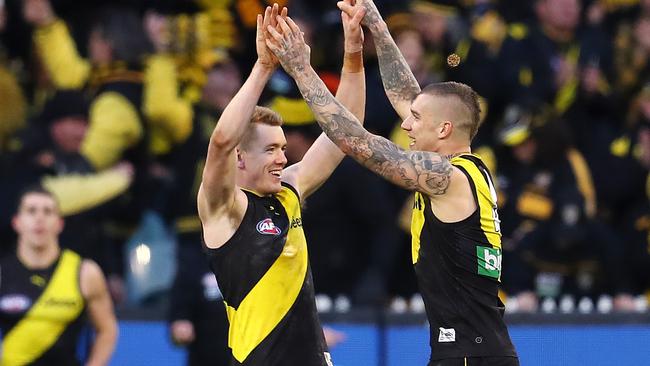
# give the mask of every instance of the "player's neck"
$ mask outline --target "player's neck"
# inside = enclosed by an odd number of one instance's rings
[[[42,247],[26,244],[28,243],[19,243],[17,247],[17,255],[19,260],[29,269],[43,269],[47,268],[55,262],[60,253],[60,249],[57,243],[51,243]]]
[[[442,155],[449,160],[460,155],[465,154],[470,154],[471,150],[470,146],[462,145],[459,145],[455,146],[451,146],[444,148],[439,149],[438,152],[441,156]]]

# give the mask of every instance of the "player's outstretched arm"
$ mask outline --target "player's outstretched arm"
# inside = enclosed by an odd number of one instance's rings
[[[448,189],[453,169],[448,159],[436,153],[417,151],[405,151],[387,139],[370,133],[364,129],[356,117],[334,98],[309,64],[309,49],[304,42],[302,35],[291,19],[287,18],[286,22],[278,19],[278,27],[268,27],[271,38],[267,39],[267,43],[279,60],[283,67],[295,80],[304,98],[312,110],[320,126],[330,139],[344,152],[371,170],[398,185],[410,190],[416,190],[432,196],[444,194]]]
[[[383,84],[387,96],[393,107],[402,119],[406,119],[410,113],[410,105],[412,101],[419,93],[421,89],[416,79],[392,37],[383,18],[372,0],[356,0],[356,4],[352,5],[346,1],[339,1],[337,4],[342,11],[352,15],[360,8],[365,9],[365,15],[361,23],[371,31],[375,45]]]
[[[210,138],[207,156],[198,197],[199,216],[205,221],[211,217],[237,215],[235,202],[236,192],[236,148],[243,136],[252,116],[254,109],[267,82],[277,66],[277,59],[267,48],[265,42],[264,27],[275,24],[273,20],[278,14],[278,7],[276,3],[273,8],[267,7],[264,16],[258,14],[257,23],[256,45],[258,54],[258,58],[250,74],[238,92],[224,110]],[[286,16],[286,8],[283,8],[283,16]]]
[[[366,95],[365,86],[365,75],[363,65],[363,33],[360,23],[364,13],[364,9],[361,9],[351,17],[346,12],[341,12],[345,40],[344,45],[344,57],[340,83],[335,97],[344,106],[360,121],[364,121]],[[307,197],[322,185],[331,174],[345,156],[341,151],[325,134],[321,134],[306,153],[302,161],[288,168],[286,176],[290,177],[294,172],[298,183],[298,188],[303,199]],[[350,3],[354,0],[345,0]]]

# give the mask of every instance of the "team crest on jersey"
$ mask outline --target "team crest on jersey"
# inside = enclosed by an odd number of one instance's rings
[[[256,227],[257,231],[261,234],[268,235],[278,235],[282,232],[281,231],[274,223],[270,218],[267,218],[257,223]]]
[[[31,300],[26,296],[19,294],[13,294],[11,295],[6,295],[0,299],[0,308],[3,312],[8,313],[21,313],[25,311],[29,308],[31,304]]]

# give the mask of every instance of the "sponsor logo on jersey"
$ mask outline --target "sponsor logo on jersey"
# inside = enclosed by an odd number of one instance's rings
[[[47,306],[60,307],[73,307],[77,306],[78,302],[73,299],[57,298],[51,297],[53,298],[48,298],[45,302],[46,307]]]
[[[31,300],[27,296],[19,294],[13,294],[4,296],[0,300],[0,311],[7,313],[21,313],[26,311],[31,305]]]
[[[477,246],[476,251],[477,258],[478,264],[478,274],[481,275],[493,278],[500,279],[502,258],[501,250],[489,247]]]
[[[257,223],[256,228],[259,233],[265,235],[278,235],[282,232],[281,231],[278,227],[276,227],[273,221],[269,218],[267,218]]]
[[[453,328],[448,329],[440,327],[439,330],[439,335],[438,342],[455,342],[455,329]]]
[[[294,229],[300,227],[302,227],[302,221],[300,217],[296,217],[298,218],[293,218],[290,225],[290,228]]]

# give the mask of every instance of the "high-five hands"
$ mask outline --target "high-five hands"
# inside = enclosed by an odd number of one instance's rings
[[[267,46],[266,42],[268,35],[267,28],[272,27],[277,27],[277,19],[286,19],[288,9],[284,6],[280,12],[279,10],[279,6],[276,2],[272,7],[266,7],[264,15],[258,14],[257,19],[256,44],[256,48],[258,56],[258,63],[269,68],[275,68],[278,64],[278,59]]]
[[[290,17],[284,18],[277,15],[277,24],[275,27],[271,25],[267,26],[266,46],[273,52],[287,73],[294,76],[310,66],[310,47],[306,44],[301,30]]]
[[[363,19],[361,20],[361,24],[368,27],[372,27],[382,21],[381,16],[376,6],[372,0],[357,0],[353,1],[347,0],[342,1],[338,1],[337,5],[341,11],[347,14],[351,18],[355,16],[360,9],[364,11]]]
[[[353,53],[361,51],[363,49],[364,35],[361,26],[361,22],[365,14],[365,9],[359,5],[357,0],[347,0],[339,2],[345,4],[347,11],[341,11],[341,19],[342,21],[345,39],[345,53]]]

